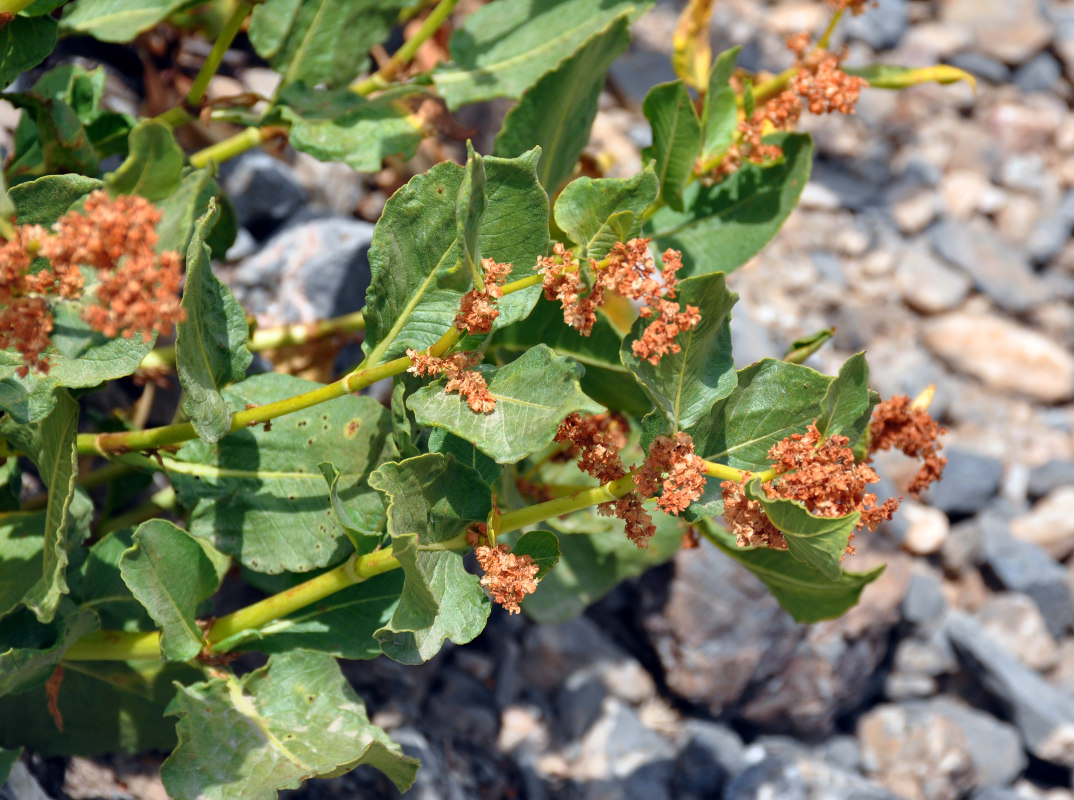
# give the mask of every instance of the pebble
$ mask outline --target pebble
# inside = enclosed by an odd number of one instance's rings
[[[954,309],[962,303],[972,287],[972,281],[965,273],[950,267],[938,259],[926,247],[912,246],[905,251],[899,261],[895,275],[895,280],[905,302],[916,311],[926,314],[935,314]]]
[[[887,50],[897,47],[909,26],[909,0],[878,0],[877,4],[869,8],[869,14],[847,18],[843,31],[850,39],[864,42],[875,51]]]
[[[249,231],[258,239],[264,239],[303,207],[308,200],[308,196],[289,167],[263,151],[257,150],[242,155],[239,159],[225,163],[221,173],[223,186],[232,202],[240,225]]]
[[[1015,537],[1039,545],[1052,557],[1059,560],[1064,559],[1074,551],[1074,486],[1064,486],[1054,490],[1034,505],[1030,511],[1011,520],[1010,529]]]
[[[738,735],[730,728],[720,724],[703,720],[689,720],[684,725],[683,737],[676,761],[674,785],[679,800],[706,800],[711,797],[716,797],[729,779],[743,769],[744,746]]]
[[[957,370],[977,378],[994,391],[1025,396],[1046,403],[1064,402],[1074,396],[1074,356],[1065,348],[1027,327],[995,314],[954,312],[924,323],[924,341],[930,349]]]
[[[947,60],[951,65],[970,73],[976,77],[997,85],[1009,83],[1011,73],[1008,67],[1001,61],[976,51],[967,51],[953,55]]]
[[[1032,469],[1029,474],[1027,489],[1029,496],[1035,499],[1042,497],[1062,487],[1074,487],[1074,461],[1061,459],[1054,459]]]
[[[982,209],[982,203],[988,192],[1003,192],[992,184],[987,175],[977,170],[964,168],[949,170],[941,180],[940,191],[947,214],[959,220],[966,220]]]
[[[934,575],[917,568],[911,577],[901,608],[901,617],[917,631],[927,631],[935,628],[939,623],[946,608],[946,604],[939,581]]]
[[[1028,93],[1050,91],[1062,76],[1062,66],[1056,58],[1049,52],[1042,52],[1018,68],[1013,75],[1013,83],[1022,91]]]
[[[1048,670],[1056,665],[1058,658],[1058,647],[1055,639],[1049,631],[1038,607],[1029,596],[1011,592],[995,594],[975,613],[975,617],[985,631],[1000,645],[1016,655],[1025,666],[1038,671]]]
[[[906,235],[914,235],[925,229],[936,219],[938,211],[937,195],[932,187],[909,184],[902,184],[893,191],[890,198],[892,216],[900,231]]]
[[[942,480],[930,487],[921,497],[925,503],[949,515],[963,515],[974,514],[982,508],[998,493],[1003,477],[1003,464],[1000,460],[953,445],[942,452],[948,459]]]
[[[1046,263],[1057,257],[1070,239],[1071,232],[1074,227],[1074,191],[1067,191],[1059,205],[1039,221],[1032,232],[1027,243],[1027,249],[1033,261],[1039,264]]]
[[[941,19],[950,26],[964,27],[971,31],[976,49],[985,54],[1008,64],[1019,64],[1027,60],[1045,47],[1051,38],[1052,29],[1042,17],[1036,0],[946,0],[941,7]]]
[[[627,704],[614,698],[607,698],[600,719],[593,725],[582,740],[572,777],[596,784],[597,794],[590,792],[589,797],[628,798],[647,800],[647,798],[671,798],[669,786],[674,773],[675,750],[670,742],[644,725],[634,710]]]
[[[854,772],[847,771],[805,754],[782,754],[767,757],[743,771],[727,785],[722,796],[723,800],[807,800],[811,798],[823,798],[827,800],[896,800],[896,796],[886,789]]]
[[[904,548],[915,555],[928,555],[938,552],[945,542],[950,530],[950,524],[947,514],[942,510],[910,501],[904,500],[900,507],[899,512],[909,524],[901,541]]]

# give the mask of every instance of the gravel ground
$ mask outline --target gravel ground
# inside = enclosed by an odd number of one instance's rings
[[[853,118],[808,119],[818,143],[818,160],[799,207],[774,243],[728,281],[742,296],[732,321],[741,364],[781,352],[795,338],[835,324],[835,340],[809,363],[831,374],[848,355],[867,349],[875,388],[885,396],[938,386],[933,410],[950,431],[946,480],[872,537],[859,537],[850,569],[890,565],[853,611],[840,620],[811,626],[795,625],[752,576],[706,545],[619,588],[574,622],[544,627],[495,611],[486,632],[467,648],[450,647],[421,668],[383,660],[346,665],[348,674],[380,724],[423,762],[413,800],[492,798],[743,800],[770,798],[955,800],[1074,799],[1074,584],[1074,240],[1074,3],[1051,0],[884,0],[846,28],[850,59],[925,66],[942,60],[977,74],[980,87],[925,85],[903,93],[866,92]],[[360,307],[371,225],[392,186],[389,176],[363,177],[289,153],[285,161],[255,153],[230,166],[224,178],[245,227],[224,273],[246,306],[266,323],[307,320]],[[632,174],[646,133],[638,108],[648,86],[671,77],[665,53],[679,8],[668,1],[637,26],[633,50],[615,68],[590,149],[613,160],[612,174]],[[30,755],[16,769],[0,798],[163,798],[154,758],[43,760]],[[768,3],[726,0],[718,4],[712,29],[717,48],[742,43],[744,66],[785,67],[784,34],[823,27],[826,7],[816,0]],[[365,768],[331,781],[314,781],[288,797],[395,797],[394,790]],[[904,463],[883,464],[894,494],[909,480]],[[267,77],[252,68],[238,75],[250,87]]]

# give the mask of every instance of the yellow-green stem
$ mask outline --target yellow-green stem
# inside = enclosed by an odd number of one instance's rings
[[[226,21],[207,58],[191,86],[187,96],[187,104],[196,108],[203,100],[210,82],[223,60],[235,37],[241,29],[243,23],[252,10],[252,4],[244,0],[237,4],[231,15]]]
[[[161,659],[160,631],[142,632],[106,631],[92,632],[73,643],[64,654],[65,661]]]
[[[846,9],[837,9],[833,15],[825,31],[816,44],[816,49],[826,49],[836,28]]]
[[[386,87],[398,72],[412,60],[423,43],[432,37],[449,16],[459,0],[442,0],[430,14],[411,38],[400,47],[387,63],[366,79],[353,83],[350,88],[354,92],[361,95],[367,95],[375,91]]]
[[[261,128],[255,127],[249,127],[237,134],[192,154],[189,159],[191,165],[197,168],[205,167],[210,163],[222,163],[260,145],[266,137]]]

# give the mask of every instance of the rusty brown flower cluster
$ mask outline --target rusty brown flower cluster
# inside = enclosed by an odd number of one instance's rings
[[[461,298],[459,310],[456,315],[454,323],[457,328],[470,334],[481,334],[490,332],[494,321],[499,316],[499,312],[495,307],[496,301],[503,296],[502,285],[514,266],[509,263],[499,263],[490,258],[482,259],[482,267],[484,274],[484,290],[471,290]]]
[[[139,332],[148,341],[155,331],[167,334],[184,315],[179,303],[182,261],[177,253],[158,254],[153,250],[158,240],[156,230],[163,213],[142,197],[127,195],[111,198],[101,190],[88,195],[81,212],[72,210],[58,220],[51,234],[40,226],[19,226],[0,251],[0,348],[16,347],[25,361],[18,374],[25,376],[31,368],[47,373],[49,361],[41,355],[49,345],[53,325],[48,297],[75,299],[83,294],[83,266],[96,270],[95,303],[86,306],[82,318],[95,329],[111,337],[122,334],[128,338]],[[36,256],[46,257],[50,265],[31,274],[30,270]]]
[[[675,339],[680,333],[696,326],[700,320],[699,309],[691,304],[682,309],[676,301],[677,271],[682,268],[681,252],[667,249],[662,256],[662,267],[658,270],[649,249],[650,238],[635,238],[626,243],[616,242],[602,265],[590,259],[593,281],[587,293],[572,252],[559,243],[554,246],[552,257],[538,259],[537,269],[543,273],[543,286],[546,299],[560,301],[565,321],[584,335],[589,335],[596,320],[596,311],[610,291],[640,302],[640,317],[652,320],[632,347],[634,355],[656,365],[665,354],[678,352],[682,349]]]
[[[537,587],[536,575],[539,571],[539,566],[528,554],[518,555],[512,552],[507,544],[499,544],[495,546],[480,545],[475,548],[475,555],[484,573],[479,582],[496,603],[500,604],[511,614],[521,613],[519,603],[524,599],[525,595],[533,593]]]
[[[835,11],[842,11],[849,10],[855,16],[859,15],[865,12],[867,6],[877,6],[877,0],[827,0],[827,4]]]
[[[413,349],[407,349],[406,354],[413,364],[406,371],[419,377],[443,375],[449,377],[445,387],[445,393],[457,392],[466,399],[471,409],[478,413],[491,413],[495,408],[495,399],[489,391],[484,376],[470,369],[482,360],[479,354],[468,352],[455,354],[447,358],[440,358],[419,352]]]
[[[641,493],[649,497],[661,492],[657,505],[668,514],[680,515],[690,504],[701,496],[705,486],[704,460],[694,454],[694,445],[690,435],[680,431],[672,437],[662,435],[655,437],[649,448],[649,455],[635,479]]]
[[[900,498],[890,498],[877,506],[877,496],[866,489],[880,479],[867,461],[856,461],[847,437],[835,435],[822,440],[814,422],[804,434],[794,434],[773,445],[767,454],[773,468],[779,475],[761,486],[768,498],[798,501],[813,515],[821,517],[838,517],[857,511],[861,513],[856,529],[874,530],[882,521],[891,519],[900,502]],[[870,429],[870,453],[880,449],[897,448],[926,462],[913,483],[915,495],[940,477],[945,460],[938,457],[936,452],[941,446],[935,439],[945,432],[923,409],[913,409],[907,397],[896,397],[879,405],[875,411]],[[748,474],[740,481],[721,482],[725,523],[736,536],[739,546],[764,546],[779,549],[786,549],[785,537],[767,518],[760,503],[745,496],[744,488],[752,477]],[[846,554],[854,553],[854,547],[848,543]]]
[[[817,115],[831,113],[853,114],[861,89],[869,85],[865,79],[850,75],[840,69],[841,56],[820,48],[807,52],[808,40],[803,41],[792,38],[788,44],[798,57],[798,71],[791,83],[792,90],[801,98],[809,112]]]

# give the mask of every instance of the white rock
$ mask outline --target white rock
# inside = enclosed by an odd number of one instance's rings
[[[967,220],[979,210],[981,197],[992,185],[987,176],[979,171],[968,169],[956,169],[950,171],[943,176],[940,187],[943,201],[949,214],[959,219]]]
[[[1055,490],[1035,504],[1030,511],[1011,520],[1011,531],[1017,538],[1035,543],[1042,547],[1054,558],[1062,560],[1074,552],[1074,487],[1064,486]]]
[[[1034,601],[1026,595],[1015,593],[1000,593],[993,596],[975,615],[984,629],[993,639],[1012,653],[1026,666],[1039,671],[1048,670],[1056,666],[1059,654],[1058,644],[1049,631],[1039,609]]]
[[[934,189],[930,187],[914,187],[897,192],[892,209],[892,215],[901,232],[910,235],[916,234],[923,230],[934,221],[937,215],[937,197]]]
[[[1074,394],[1074,358],[1068,351],[1051,340],[1028,328],[992,314],[955,312],[936,319],[926,324],[923,338],[928,347],[957,370],[976,377],[995,391],[1019,393],[1043,402],[1056,403],[1070,399]]]
[[[938,552],[946,540],[950,530],[950,523],[946,514],[940,510],[911,501],[903,501],[898,512],[903,515],[908,525],[902,544],[905,549],[917,555],[928,555]]]
[[[973,35],[976,48],[985,54],[1004,62],[1015,64],[1023,62],[1046,46],[1051,38],[1052,30],[1042,17],[1036,0],[947,0],[942,4],[941,20],[953,26],[969,28]]]
[[[954,309],[964,300],[971,288],[972,280],[964,273],[950,267],[935,257],[927,250],[918,246],[907,249],[900,260],[896,274],[896,283],[906,303],[915,310],[928,314],[934,314]]]

